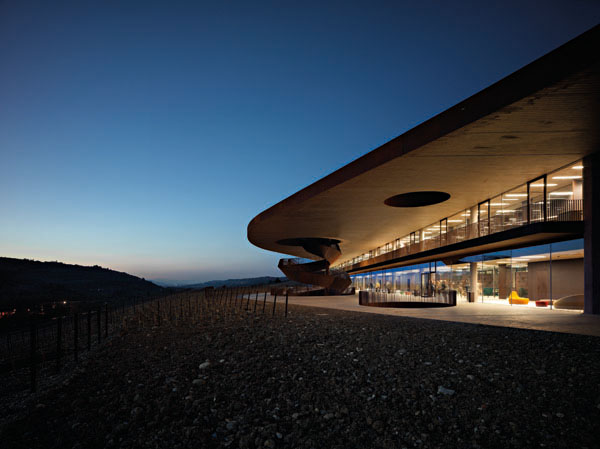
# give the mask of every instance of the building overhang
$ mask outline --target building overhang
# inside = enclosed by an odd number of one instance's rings
[[[277,243],[284,239],[303,238],[339,239],[343,260],[347,260],[494,196],[502,192],[591,154],[600,148],[600,52],[600,25],[592,29],[494,84],[294,194],[256,216],[248,225],[248,238],[251,243],[264,249],[306,258],[316,258],[299,246],[288,246]],[[436,205],[414,208],[395,208],[384,205],[384,199],[401,193],[432,190],[450,193],[450,199]]]

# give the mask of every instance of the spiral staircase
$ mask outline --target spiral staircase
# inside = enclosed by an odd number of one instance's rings
[[[322,257],[322,260],[307,262],[303,259],[294,258],[290,259],[280,259],[278,267],[289,279],[306,284],[319,286],[324,288],[328,294],[339,294],[349,287],[351,283],[351,279],[346,272],[339,270],[331,270],[330,267],[341,255],[341,251],[339,247],[339,242],[335,240],[318,238],[304,238],[300,239],[289,239],[281,242],[284,244],[292,246],[301,246],[308,252],[317,256]]]

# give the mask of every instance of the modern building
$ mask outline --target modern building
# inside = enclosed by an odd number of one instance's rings
[[[357,289],[371,293],[383,301],[454,297],[459,301],[491,302],[516,306],[584,309],[586,313],[600,314],[600,232],[600,223],[600,25],[583,34],[492,85],[296,193],[256,216],[248,226],[248,240],[261,248],[315,261],[307,265],[296,259],[282,259],[279,266],[289,276],[305,282],[339,288],[352,282]]]

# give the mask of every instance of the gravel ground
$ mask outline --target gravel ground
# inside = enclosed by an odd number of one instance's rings
[[[291,306],[288,318],[242,313],[155,327],[133,328],[108,342],[58,386],[21,403],[21,409],[4,403],[5,424],[0,427],[0,445],[4,448],[138,448],[200,448],[205,447],[262,448],[294,447],[301,448],[410,448],[467,448],[600,447],[600,339],[590,337]]]

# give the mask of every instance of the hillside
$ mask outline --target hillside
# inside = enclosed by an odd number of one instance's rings
[[[138,277],[98,266],[85,266],[65,264],[60,262],[43,262],[25,259],[17,259],[0,257],[0,308],[29,306],[42,303],[67,300],[72,301],[111,301],[152,296],[161,294],[165,289]]]
[[[219,287],[223,286],[234,287],[243,287],[257,285],[273,284],[287,281],[287,278],[281,277],[264,276],[262,277],[220,280],[214,280],[202,283],[193,284],[183,286],[186,288],[192,288]]]

